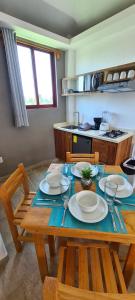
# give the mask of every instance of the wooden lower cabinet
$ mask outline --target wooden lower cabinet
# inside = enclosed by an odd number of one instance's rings
[[[132,139],[133,138],[129,138],[119,143],[115,143],[107,141],[97,139],[93,138],[92,143],[92,152],[99,152],[99,160],[101,163],[118,165],[130,156],[131,143]]]
[[[66,158],[66,152],[72,152],[72,134],[68,132],[63,131],[55,129],[54,129],[55,145],[55,151],[56,157],[62,160],[65,160]]]
[[[130,152],[131,146],[132,137],[129,138],[119,143],[115,143],[98,139],[94,138],[92,140],[92,152],[99,152],[99,160],[101,163],[113,165],[118,165],[130,156]],[[56,129],[54,129],[55,145],[55,149],[56,157],[64,161],[66,160],[66,152],[72,152],[72,133],[71,133]]]

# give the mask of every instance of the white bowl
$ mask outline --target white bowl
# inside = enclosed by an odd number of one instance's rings
[[[62,179],[62,174],[57,172],[52,172],[54,173],[49,173],[46,177],[46,182],[48,183],[50,187],[55,188],[59,187],[60,185],[60,183]]]
[[[99,203],[99,198],[97,194],[91,191],[82,191],[78,193],[77,192],[76,198],[77,202],[80,207],[80,208],[83,212],[87,213],[95,211]]]
[[[78,164],[77,162],[75,166],[76,168],[80,173],[83,169],[87,168],[90,168],[91,166],[91,164],[87,162],[78,162]]]
[[[126,183],[126,179],[123,177],[119,175],[110,175],[107,177],[107,181],[110,181],[112,183],[117,184],[118,188],[117,186],[117,191],[120,191],[124,189]]]

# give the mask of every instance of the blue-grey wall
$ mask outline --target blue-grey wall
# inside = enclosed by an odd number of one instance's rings
[[[64,76],[65,72],[65,65],[64,52],[62,55],[61,59],[57,60],[57,64],[58,96],[58,107],[51,109],[34,109],[28,110],[28,114],[30,126],[27,128],[22,128],[18,129],[14,127],[11,105],[11,101],[10,88],[6,64],[5,55],[2,39],[0,42],[0,156],[2,156],[4,160],[4,164],[0,164],[0,176],[7,174],[16,168],[16,167],[19,162],[23,162],[25,166],[27,166],[46,160],[51,159],[55,157],[54,145],[53,128],[53,124],[58,122],[65,121],[66,108],[65,103],[65,99],[61,97],[61,80]]]

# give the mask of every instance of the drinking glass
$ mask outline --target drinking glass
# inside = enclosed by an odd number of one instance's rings
[[[63,175],[68,176],[69,166],[69,165],[65,163],[63,167]]]
[[[104,165],[100,165],[102,166],[98,167],[98,172],[97,177],[96,177],[98,181],[103,177],[104,177]]]
[[[106,180],[104,188],[105,196],[106,202],[107,200],[108,205],[113,205],[113,201],[114,201],[116,196],[118,185],[109,181]]]

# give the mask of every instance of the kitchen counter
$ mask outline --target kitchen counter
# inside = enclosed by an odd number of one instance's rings
[[[63,123],[58,123],[54,124],[54,128],[59,130],[68,132],[78,135],[80,135],[88,137],[95,138],[97,139],[111,142],[119,144],[117,143],[119,143],[134,135],[134,132],[127,130],[121,129],[126,132],[128,133],[126,134],[125,134],[119,137],[115,138],[110,138],[103,136],[102,137],[103,132],[99,130],[93,130],[83,131],[76,129],[67,129],[62,127],[69,125],[70,125],[69,123],[65,122]]]

